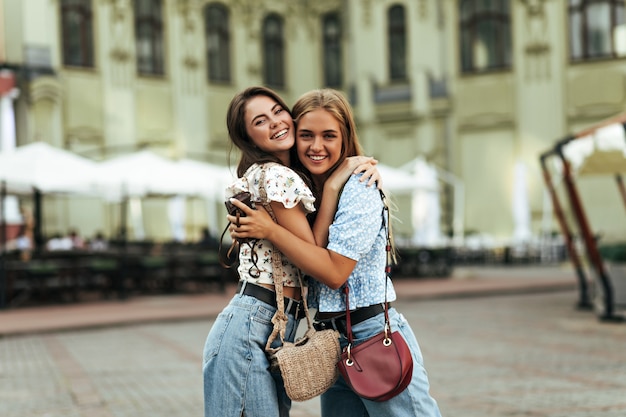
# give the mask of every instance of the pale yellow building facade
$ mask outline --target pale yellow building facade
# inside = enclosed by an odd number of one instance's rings
[[[545,214],[548,209],[538,159],[557,139],[626,110],[626,55],[621,38],[626,34],[610,27],[609,55],[589,59],[584,41],[581,54],[571,39],[576,16],[607,11],[624,24],[624,2],[606,1],[607,9],[572,11],[570,6],[579,3],[566,0],[514,0],[498,2],[499,27],[507,36],[472,26],[486,16],[483,1],[435,0],[223,0],[161,0],[157,24],[161,35],[156,54],[147,53],[138,31],[140,7],[132,0],[89,0],[92,36],[82,37],[93,45],[86,65],[67,65],[67,34],[63,34],[63,7],[74,3],[60,0],[0,0],[0,65],[18,75],[20,95],[14,102],[18,146],[40,140],[98,160],[146,147],[173,158],[190,157],[225,165],[230,151],[225,122],[226,105],[237,91],[254,84],[270,84],[291,104],[305,91],[330,85],[341,89],[351,100],[357,117],[360,136],[366,152],[388,165],[400,167],[420,156],[463,184],[463,201],[455,202],[452,188],[442,185],[442,230],[452,232],[455,206],[461,205],[463,230],[487,234],[497,240],[508,241],[514,234],[513,195],[516,166],[525,166],[532,235],[559,228],[554,220],[546,225]],[[87,236],[102,228],[109,235],[120,221],[116,208],[93,199],[74,200],[55,198],[47,205],[45,221],[47,233],[76,227]],[[594,230],[612,239],[626,236],[625,208],[611,178],[581,179],[579,184]],[[169,239],[164,201],[144,201],[147,236],[157,239]],[[410,197],[398,195],[399,235],[411,235]],[[192,234],[207,220],[201,201],[188,205],[188,229]],[[208,31],[209,5],[224,13],[219,30]],[[277,63],[268,61],[268,49],[280,54],[280,77],[272,72]],[[228,66],[216,65],[213,74],[209,60],[216,56],[227,56]],[[216,55],[210,46],[227,39],[227,55],[221,44]],[[159,65],[139,58],[158,58]]]

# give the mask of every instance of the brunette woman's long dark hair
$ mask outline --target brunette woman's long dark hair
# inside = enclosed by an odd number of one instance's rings
[[[286,111],[291,115],[291,111],[282,98],[275,91],[263,86],[253,86],[247,88],[234,96],[229,105],[226,119],[229,136],[231,140],[231,145],[236,147],[240,150],[241,154],[237,169],[237,173],[238,177],[242,177],[250,166],[255,163],[261,164],[268,162],[274,162],[282,164],[279,158],[271,154],[256,147],[248,135],[245,122],[245,113],[247,104],[249,100],[257,96],[265,96],[275,101]],[[290,150],[290,168],[294,169],[303,179],[310,186],[310,179],[308,174],[303,168],[297,157],[297,152],[294,145]]]

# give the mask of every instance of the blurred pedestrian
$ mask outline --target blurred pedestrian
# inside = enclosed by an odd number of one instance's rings
[[[71,250],[73,246],[73,242],[69,236],[64,236],[60,233],[54,233],[52,238],[47,241],[46,246],[47,251],[67,251]]]
[[[198,243],[202,248],[213,249],[217,250],[219,246],[219,242],[217,238],[211,233],[209,227],[203,227],[201,231],[201,237]]]
[[[69,238],[71,241],[71,248],[75,250],[80,250],[85,248],[85,243],[83,238],[81,237],[76,229],[72,229],[69,233]]]
[[[88,246],[91,251],[106,251],[108,248],[108,242],[101,231],[98,231],[90,241],[89,240]]]

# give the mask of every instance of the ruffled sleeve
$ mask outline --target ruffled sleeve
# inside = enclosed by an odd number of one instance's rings
[[[269,200],[282,203],[287,208],[292,208],[301,203],[307,214],[315,211],[314,203],[315,199],[310,189],[298,174],[288,167],[274,163],[266,163],[265,189]],[[250,191],[256,201],[260,201],[259,184],[261,173],[261,166],[256,164],[248,170],[244,176],[227,188],[225,196],[229,197],[241,191]]]

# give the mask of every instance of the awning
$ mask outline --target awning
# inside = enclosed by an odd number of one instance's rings
[[[574,171],[577,175],[612,175],[620,173],[626,173],[626,125],[622,122],[615,122],[599,128],[591,133],[577,136],[564,144],[562,149],[564,155],[571,164]],[[626,113],[623,117],[626,118]]]

